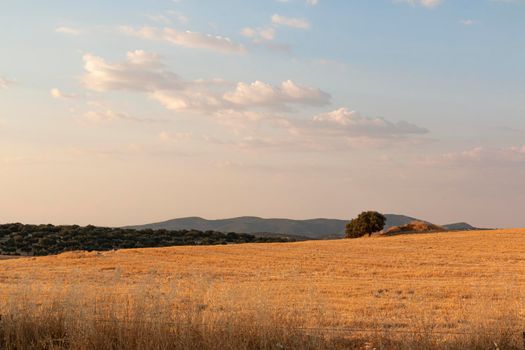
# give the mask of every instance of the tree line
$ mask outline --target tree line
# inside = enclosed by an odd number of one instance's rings
[[[225,233],[213,231],[183,230],[174,231],[161,229],[157,230],[150,229],[140,230],[121,228],[98,227],[90,225],[83,227],[76,225],[65,226],[43,225],[26,225],[18,223],[0,225],[0,255],[33,255],[38,256],[56,254],[67,251],[83,250],[88,251],[105,251],[117,249],[163,247],[189,245],[209,245],[251,243],[288,242],[293,240],[280,237],[258,237],[254,235],[239,233]]]
[[[207,245],[253,243],[290,242],[295,240],[282,237],[264,237],[241,233],[225,233],[214,231],[149,229],[141,230],[122,228],[97,227],[90,225],[83,227],[76,225],[63,226],[45,225],[26,225],[19,223],[0,225],[0,255],[33,255],[38,256],[56,254],[67,251],[81,250],[86,251],[103,251],[119,249],[163,247],[189,245]],[[384,227],[386,222],[386,216],[374,211],[368,211],[360,214],[346,225],[345,238],[355,238],[381,231]]]

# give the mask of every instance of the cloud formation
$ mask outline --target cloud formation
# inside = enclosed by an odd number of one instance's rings
[[[81,34],[80,30],[72,27],[62,26],[55,28],[55,32],[62,34],[73,36],[77,36]]]
[[[75,94],[69,93],[65,93],[58,89],[58,88],[54,88],[50,90],[50,94],[53,98],[60,99],[72,99],[77,97],[77,95]]]
[[[131,115],[127,113],[123,112],[116,111],[102,103],[94,101],[90,101],[88,105],[90,109],[81,115],[79,119],[80,123],[97,124],[103,124],[116,121],[123,121],[143,123],[153,123],[160,122],[163,120],[151,118],[142,118]]]
[[[270,27],[264,28],[258,28],[246,27],[241,30],[241,34],[246,37],[252,39],[257,42],[258,41],[263,41],[261,40],[269,41],[273,40],[276,36],[276,32],[275,28]]]
[[[141,51],[128,52],[125,62],[109,63],[102,58],[90,54],[84,55],[84,61],[86,73],[83,78],[84,85],[89,89],[97,91],[121,90],[142,92],[151,99],[157,101],[168,110],[190,112],[211,117],[216,122],[226,125],[226,130],[232,133],[233,139],[220,140],[216,138],[209,138],[208,142],[245,148],[281,148],[289,150],[343,150],[349,147],[373,147],[387,143],[398,143],[425,135],[428,130],[404,121],[392,122],[382,118],[369,118],[347,108],[341,108],[306,118],[297,116],[296,107],[320,107],[330,104],[331,96],[320,89],[299,84],[291,80],[286,80],[276,85],[257,80],[251,83],[241,82],[229,82],[221,79],[207,80],[186,80],[168,69],[162,62],[159,56]],[[95,122],[119,119],[132,119],[127,115],[114,112],[110,109],[99,108],[88,112],[84,115],[85,119]],[[164,135],[164,141],[169,140],[168,136]]]
[[[166,69],[158,55],[144,52],[146,51],[138,50],[127,53],[125,62],[114,64],[107,63],[103,58],[89,54],[84,55],[84,68],[86,72],[82,79],[83,84],[88,88],[95,91],[122,90],[149,91],[159,89],[177,89],[182,87],[183,83],[180,77]]]
[[[11,80],[4,77],[0,76],[0,89],[6,89],[11,85],[15,82]]]
[[[157,23],[161,23],[165,25],[169,25],[173,22],[172,19],[174,19],[178,22],[182,24],[186,24],[189,22],[189,18],[184,14],[181,12],[173,10],[168,11],[164,13],[166,14],[152,14],[146,15],[147,18],[152,21]]]
[[[276,25],[284,26],[297,29],[301,29],[305,30],[310,28],[310,23],[305,19],[289,17],[282,16],[277,14],[274,14],[271,18],[272,23]]]
[[[290,105],[322,106],[328,104],[331,98],[329,94],[318,89],[300,85],[290,80],[282,82],[278,87],[259,81],[248,83],[241,82],[231,83],[221,80],[210,80],[186,81],[177,74],[168,70],[157,55],[139,50],[127,53],[126,62],[112,64],[107,62],[102,58],[88,53],[84,57],[84,66],[86,73],[82,79],[84,85],[88,88],[95,91],[126,90],[147,92],[150,97],[159,102],[166,108],[172,110],[182,110],[198,112],[215,112],[228,109],[243,109],[257,107],[272,109],[288,109]]]
[[[328,104],[330,100],[330,95],[318,89],[298,85],[291,80],[283,81],[280,86],[276,87],[260,81],[256,81],[250,84],[247,84],[242,82],[238,83],[235,90],[224,95],[224,99],[236,105],[243,106],[267,106],[272,107],[279,106],[283,106],[289,103],[295,103],[307,105],[320,106]]]
[[[405,3],[409,4],[413,6],[417,5],[422,6],[428,8],[434,8],[440,5],[445,1],[443,0],[395,0],[395,2],[401,3]]]
[[[471,165],[475,164],[480,165],[491,165],[514,164],[521,164],[525,166],[525,145],[523,146],[517,146],[497,148],[488,148],[479,146],[466,150],[454,153],[448,153],[441,156],[439,162],[450,162],[462,164],[467,164]]]
[[[347,108],[341,108],[331,112],[318,115],[314,117],[314,122],[317,127],[331,133],[340,133],[348,136],[363,135],[370,137],[387,138],[411,135],[420,135],[428,133],[428,130],[404,121],[396,122],[396,123],[388,121],[383,118],[375,118],[363,117],[358,113]]]
[[[164,41],[174,45],[189,48],[207,49],[223,53],[244,53],[246,50],[242,44],[235,43],[228,37],[217,36],[195,32],[187,31],[182,31],[171,28],[159,28],[146,26],[138,29],[128,26],[119,26],[119,31],[124,34],[144,39]]]

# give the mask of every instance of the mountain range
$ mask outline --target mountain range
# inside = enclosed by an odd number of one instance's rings
[[[230,232],[256,234],[259,235],[269,234],[274,235],[294,236],[307,239],[336,238],[344,236],[345,226],[349,220],[329,219],[315,219],[303,220],[281,219],[268,219],[257,217],[246,216],[234,218],[214,220],[209,220],[199,217],[193,217],[179,218],[156,223],[127,227],[140,230],[147,229],[189,230]],[[385,214],[387,219],[385,229],[395,226],[399,226],[406,225],[415,220],[424,221],[408,216],[392,214]],[[443,225],[441,226],[448,230],[472,230],[476,228],[466,223],[455,223],[457,224]]]

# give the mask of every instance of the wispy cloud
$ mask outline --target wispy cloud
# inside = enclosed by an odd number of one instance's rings
[[[89,89],[98,91],[121,90],[144,91],[153,99],[159,102],[168,109],[200,112],[205,111],[218,111],[228,109],[242,109],[256,107],[262,107],[270,109],[288,109],[288,105],[310,105],[317,106],[329,104],[331,96],[327,93],[315,88],[300,85],[290,80],[284,81],[280,86],[275,86],[259,81],[248,83],[241,82],[229,83],[223,80],[209,80],[189,81],[185,80],[175,73],[168,70],[161,61],[159,56],[141,51],[128,52],[126,62],[112,64],[107,62],[102,58],[87,53],[84,57],[84,66],[86,73],[82,79],[84,85]]]
[[[414,6],[419,5],[417,6],[422,6],[428,8],[434,8],[440,5],[445,1],[443,0],[394,0],[394,2],[399,3],[405,3]]]
[[[478,22],[472,19],[462,19],[461,21],[460,19],[460,24],[462,24],[464,26],[471,26]]]
[[[310,24],[308,20],[299,18],[287,17],[276,14],[274,14],[271,18],[272,23],[276,25],[279,25],[297,29],[301,29],[305,30],[310,28]]]
[[[184,83],[178,75],[168,70],[162,63],[158,55],[139,50],[128,53],[125,62],[113,64],[106,62],[103,58],[89,54],[84,55],[84,66],[86,73],[82,79],[83,84],[88,88],[95,91],[120,90],[150,91],[158,89],[172,89],[181,88]]]
[[[239,82],[235,90],[224,95],[225,100],[229,101],[236,105],[245,106],[282,106],[288,103],[296,103],[308,105],[320,106],[328,104],[330,100],[330,95],[318,89],[298,85],[291,80],[287,80],[277,87],[271,85],[260,81],[256,81],[250,84]]]
[[[318,0],[305,0],[305,3],[308,5],[313,6],[318,5],[320,1]],[[292,1],[290,0],[275,0],[278,2],[283,3],[288,3]]]
[[[4,77],[0,76],[0,89],[6,89],[13,84],[14,84],[14,81]]]
[[[81,32],[79,29],[71,27],[65,26],[60,26],[55,29],[55,32],[62,34],[74,36],[77,36],[81,34]]]
[[[161,104],[168,110],[190,112],[208,116],[220,124],[225,124],[227,130],[234,133],[235,137],[233,140],[212,138],[213,142],[245,148],[258,148],[298,150],[343,150],[349,147],[378,147],[383,145],[415,142],[428,133],[426,129],[404,121],[393,122],[386,119],[365,117],[347,108],[343,108],[306,118],[288,115],[298,107],[319,107],[329,105],[332,96],[320,89],[299,84],[291,80],[286,80],[276,86],[262,81],[233,83],[219,79],[209,80],[186,80],[164,66],[159,56],[141,51],[127,53],[126,61],[118,63],[109,63],[97,56],[89,55],[84,56],[86,73],[83,78],[86,87],[96,91],[117,90],[143,91],[145,95]],[[117,119],[132,120],[129,115],[115,112],[107,107],[88,111],[83,117],[96,122],[112,121]],[[159,136],[167,142],[174,138],[177,142],[185,139],[187,134],[163,135]]]
[[[314,125],[321,130],[330,133],[338,133],[349,136],[362,135],[366,135],[370,137],[386,138],[410,135],[422,135],[428,133],[427,129],[418,126],[404,121],[394,123],[383,118],[374,118],[364,117],[358,113],[347,108],[341,108],[331,112],[318,115],[314,119]]]
[[[257,42],[262,40],[269,41],[273,40],[275,38],[276,32],[275,28],[270,27],[266,28],[258,28],[246,27],[241,30],[241,34],[246,37],[252,39]]]
[[[233,42],[230,38],[195,32],[187,31],[181,31],[176,29],[165,27],[167,28],[144,27],[136,29],[129,26],[119,26],[119,31],[124,34],[133,36],[144,39],[164,41],[171,44],[188,48],[194,48],[207,49],[225,53],[244,53],[246,50],[242,44]]]
[[[140,117],[134,116],[124,112],[117,111],[111,108],[100,102],[90,101],[88,105],[90,109],[82,114],[78,120],[83,124],[106,124],[111,122],[120,121],[124,121],[142,123],[155,123],[164,121],[164,120],[153,118]]]
[[[77,97],[79,97],[75,94],[71,93],[65,93],[58,89],[58,88],[54,88],[50,90],[50,94],[53,98],[60,99],[73,99]]]
[[[166,25],[172,24],[174,20],[181,24],[187,24],[189,21],[189,17],[187,16],[183,13],[179,11],[171,10],[170,10],[162,14],[149,14],[145,17],[154,22],[159,23]]]
[[[518,146],[502,147],[498,148],[494,147],[487,147],[479,146],[456,152],[451,152],[440,155],[436,157],[429,157],[424,161],[428,164],[439,165],[470,166],[483,167],[520,166],[525,167],[525,145],[523,146]]]

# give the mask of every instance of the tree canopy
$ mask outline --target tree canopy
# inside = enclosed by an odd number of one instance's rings
[[[370,237],[372,233],[381,231],[384,227],[386,223],[386,217],[382,214],[375,211],[366,211],[359,214],[357,218],[351,220],[346,226],[345,234],[346,238],[358,238],[368,234]]]

